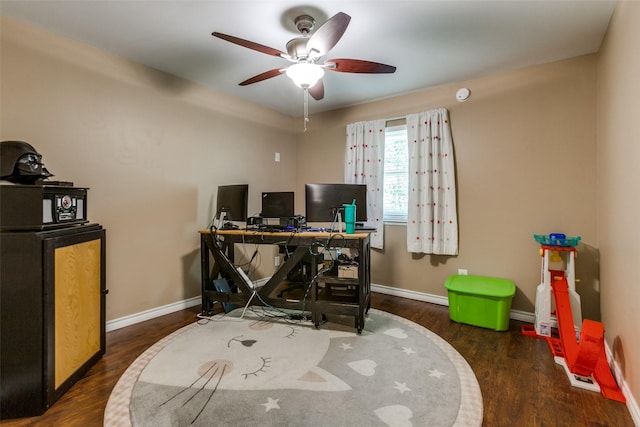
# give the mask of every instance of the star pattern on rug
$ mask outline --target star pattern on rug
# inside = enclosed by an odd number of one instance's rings
[[[260,405],[265,406],[265,412],[269,412],[272,409],[280,409],[280,407],[278,404],[279,399],[274,399],[270,397],[268,397],[268,401]]]
[[[436,369],[432,369],[430,370],[429,371],[429,376],[431,377],[435,377],[440,378],[446,375],[444,373],[439,371]]]
[[[403,348],[402,352],[408,355],[415,354],[417,353],[411,348],[409,347],[403,347]]]
[[[241,390],[254,394],[249,408],[230,414],[240,420],[250,414],[258,420],[273,409],[275,413],[266,415],[273,419],[286,420],[297,412],[290,402],[299,395],[320,391],[329,403],[339,404],[348,396],[354,407],[362,407],[388,427],[404,427],[422,424],[436,406],[443,425],[452,425],[448,420],[464,420],[460,425],[479,426],[482,420],[482,399],[470,401],[480,391],[473,373],[458,353],[428,331],[403,319],[373,310],[372,319],[383,320],[381,328],[361,335],[345,330],[341,323],[333,330],[328,322],[327,331],[301,328],[295,336],[299,342],[282,344],[278,339],[287,339],[288,324],[279,322],[249,323],[238,321],[219,322],[210,330],[200,325],[190,328],[158,347],[150,363],[147,358],[136,373],[138,379],[147,374],[145,380],[132,384],[133,391],[122,389],[132,395],[125,403],[138,416],[146,416],[150,422],[142,425],[153,425],[152,420],[166,419],[167,415],[192,419],[194,413],[203,414],[202,419],[218,414],[220,408],[228,406],[229,400]],[[170,391],[175,388],[173,375],[165,379],[166,369],[160,369],[162,358],[178,359],[177,370],[184,368],[184,381],[179,383],[185,389],[169,404],[159,407],[143,406],[134,407],[129,402],[145,403],[149,388],[163,387]],[[232,344],[223,348],[213,345],[206,353],[197,353],[191,357],[199,363],[186,363],[183,350],[197,347],[182,345],[189,339],[196,338],[199,346],[204,335],[209,343],[214,332],[223,332],[223,337]],[[201,389],[192,383],[193,374],[204,381],[216,380],[220,383],[206,387],[212,397],[204,404],[183,412],[184,400],[191,401],[185,391]],[[374,400],[368,392],[360,398],[359,391],[367,388],[378,377],[381,394],[389,393],[385,398],[376,394]],[[258,380],[253,375],[251,385],[244,378],[245,373],[253,370],[260,360],[268,370],[261,373]],[[322,425],[327,411],[309,412],[310,419],[318,421],[312,425]],[[307,362],[293,369],[289,361],[292,353]],[[444,402],[454,401],[460,395],[459,409],[444,409]],[[215,362],[224,367],[225,372],[213,375],[209,369]],[[437,358],[440,351],[453,366],[455,372]],[[410,358],[398,364],[398,350]],[[355,425],[352,418],[347,414],[342,425]],[[310,355],[315,357],[300,357],[303,348]],[[131,412],[125,412],[122,418],[129,421]],[[382,340],[382,345],[374,345],[373,338]],[[248,403],[246,398],[239,400],[239,406]],[[417,357],[421,362],[407,363]],[[382,354],[385,348],[391,351],[388,355]],[[263,354],[270,354],[267,364]],[[279,399],[287,402],[282,408]],[[437,379],[425,382],[430,376]],[[448,386],[452,376],[455,382]],[[122,427],[134,425],[123,423]],[[160,380],[167,381],[166,387]],[[424,405],[427,400],[433,404]]]
[[[392,388],[399,390],[401,394],[404,394],[404,392],[411,391],[412,391],[411,389],[407,387],[406,383],[402,383],[395,381],[396,386]]]

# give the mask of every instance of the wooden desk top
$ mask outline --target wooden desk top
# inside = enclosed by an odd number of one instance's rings
[[[219,235],[239,236],[243,235],[248,236],[272,236],[287,237],[291,236],[308,237],[316,237],[321,238],[338,237],[348,239],[364,239],[368,237],[372,231],[358,231],[353,234],[348,234],[345,232],[331,232],[309,231],[289,231],[271,232],[259,230],[233,229],[227,229],[221,230],[219,229],[214,232]],[[204,229],[197,232],[201,234],[210,234],[213,232],[208,229]]]

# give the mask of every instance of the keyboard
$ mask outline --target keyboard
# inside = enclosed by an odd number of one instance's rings
[[[305,228],[301,231],[314,232],[329,232],[327,233],[333,232],[337,232],[337,230],[336,229],[326,228],[319,228],[307,227],[309,228]]]
[[[296,228],[292,226],[274,225],[261,225],[257,226],[250,226],[245,229],[251,231],[274,232],[295,232]]]

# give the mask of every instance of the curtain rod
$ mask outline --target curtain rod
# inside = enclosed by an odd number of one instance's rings
[[[391,118],[389,119],[385,119],[385,123],[393,122],[395,121],[399,121],[403,120],[406,121],[406,116],[402,116],[402,117]]]

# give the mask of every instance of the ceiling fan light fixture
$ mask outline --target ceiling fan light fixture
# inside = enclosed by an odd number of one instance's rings
[[[286,70],[286,74],[298,87],[305,88],[313,87],[324,75],[324,71],[322,67],[315,64],[302,62],[289,66]]]
[[[316,63],[331,50],[339,41],[347,28],[351,18],[347,13],[340,12],[327,20],[316,29],[314,19],[308,15],[301,15],[295,18],[295,26],[302,35],[289,41],[286,45],[287,54],[282,51],[247,40],[214,31],[212,35],[232,43],[272,56],[290,61],[294,64],[286,68],[278,68],[267,71],[250,78],[239,84],[243,86],[263,81],[280,75],[285,74],[293,81],[295,85],[303,89],[304,125],[305,132],[309,121],[308,108],[308,101],[309,95],[318,101],[323,100],[325,91],[323,79],[325,68],[334,72],[349,73],[365,73],[370,74],[393,73],[397,67],[370,61],[354,59],[335,59],[318,64]]]

